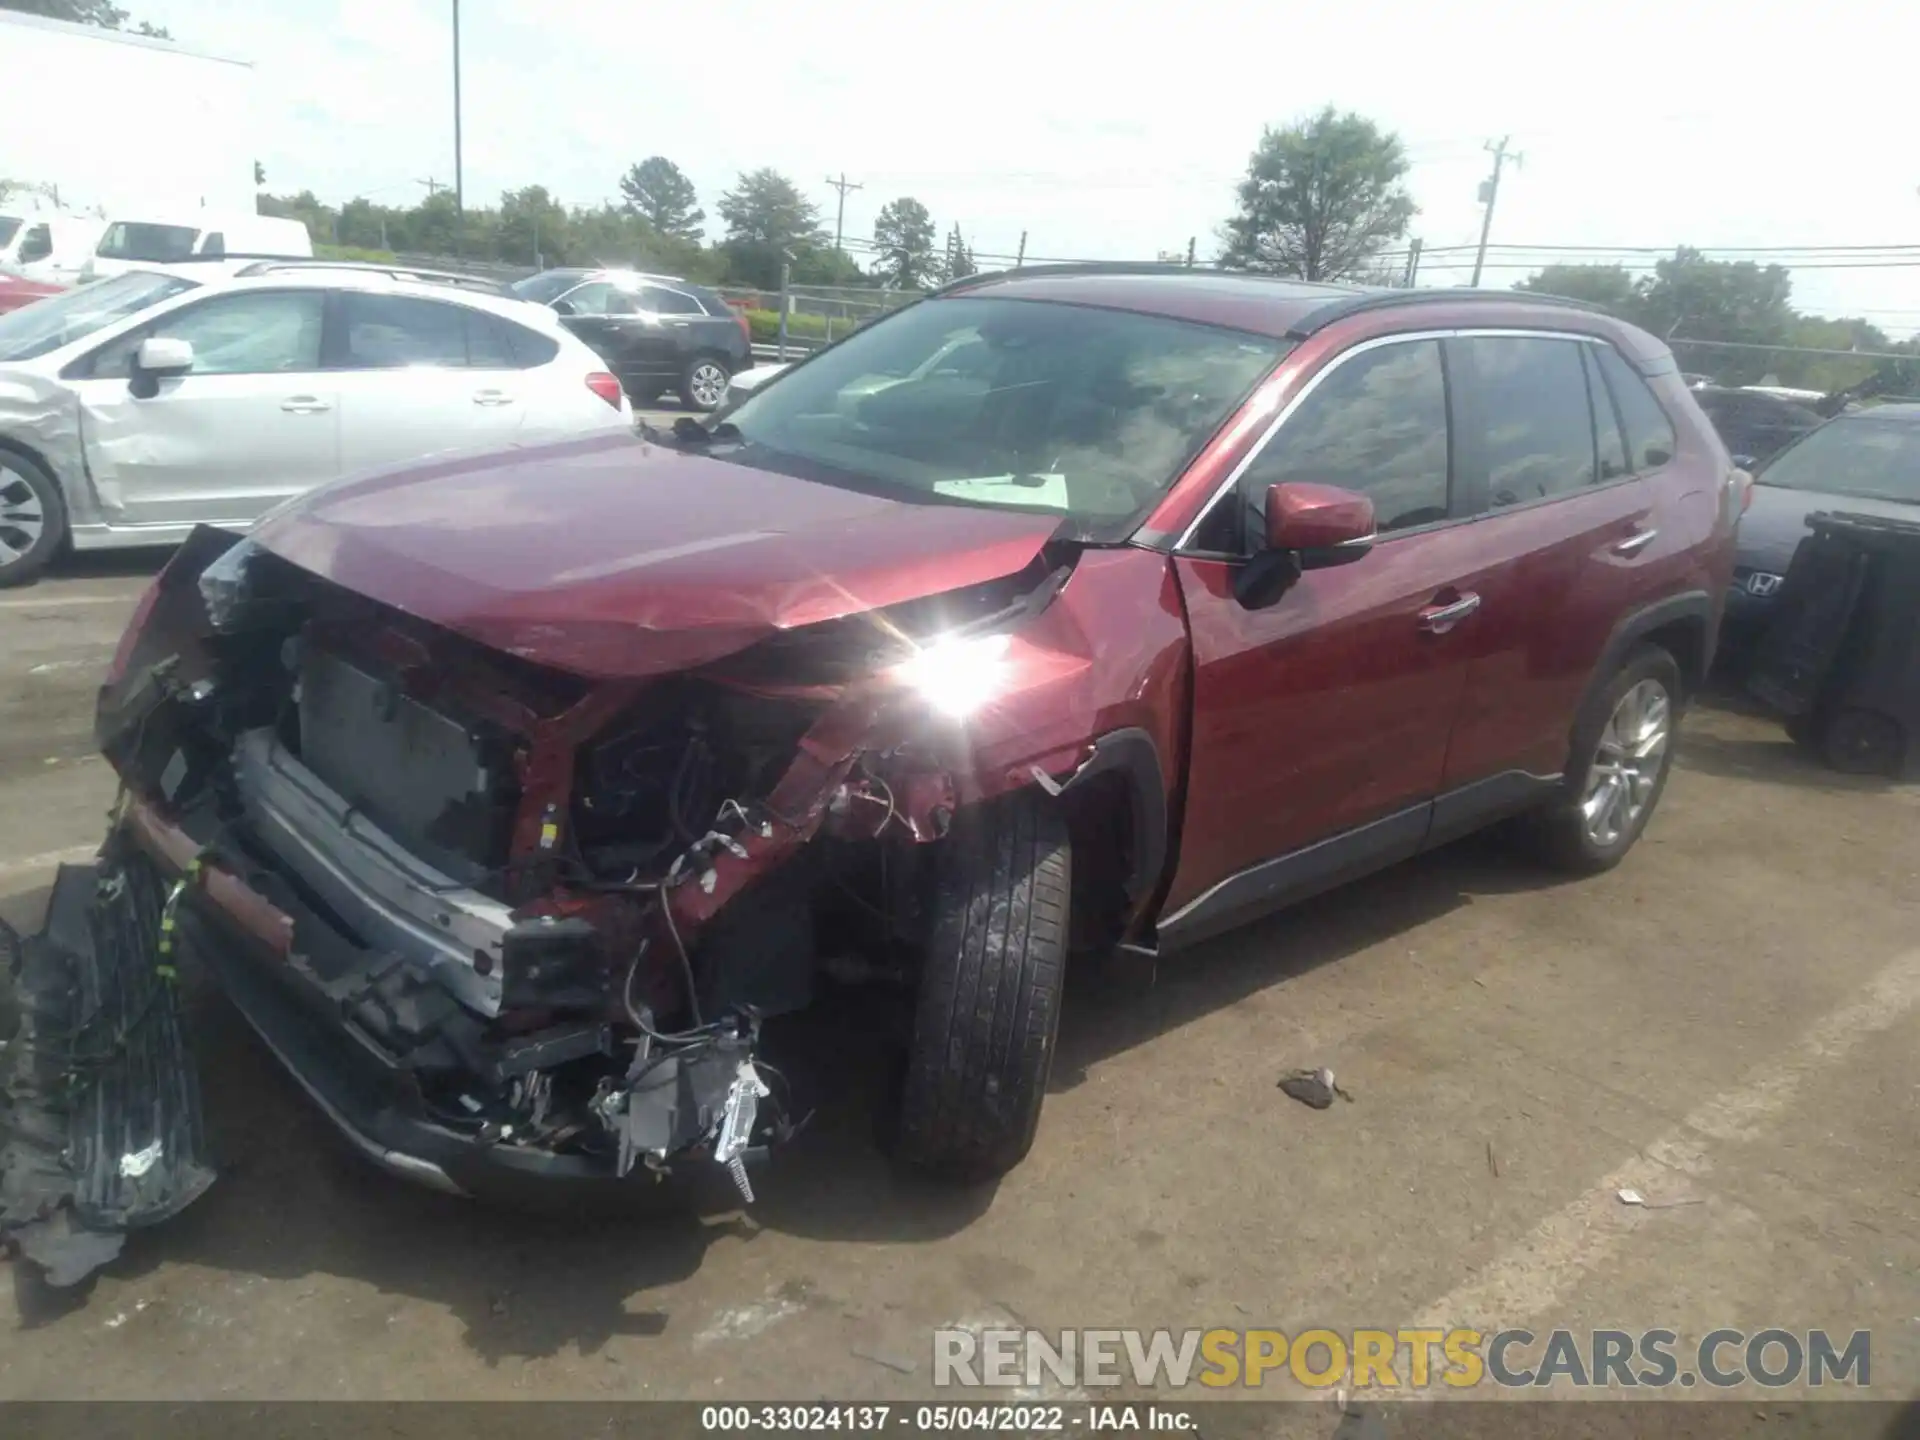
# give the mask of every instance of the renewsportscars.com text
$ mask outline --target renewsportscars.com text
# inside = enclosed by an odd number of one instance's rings
[[[1294,1383],[1308,1388],[1462,1389],[1488,1385],[1504,1388],[1715,1388],[1843,1385],[1863,1389],[1871,1384],[1871,1332],[1715,1329],[1692,1342],[1667,1329],[1570,1331],[1401,1329],[1305,1330],[1293,1334],[1273,1329],[1033,1331],[1019,1328],[935,1331],[933,1381],[937,1387],[1107,1386],[1245,1388]]]

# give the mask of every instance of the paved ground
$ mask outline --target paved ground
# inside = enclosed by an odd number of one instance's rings
[[[955,1197],[895,1181],[868,1142],[879,1056],[856,1017],[818,1020],[793,1039],[817,1073],[824,1107],[816,1127],[776,1160],[754,1213],[673,1213],[583,1223],[499,1213],[400,1187],[347,1155],[217,997],[196,990],[191,1005],[211,1120],[229,1172],[196,1209],[137,1241],[88,1293],[59,1298],[18,1283],[0,1356],[0,1397],[910,1396],[927,1393],[931,1328],[955,1322],[1074,1326],[1576,1326],[1872,1329],[1874,1392],[1904,1398],[1920,1379],[1920,1240],[1911,1224],[1920,1165],[1920,794],[1834,778],[1800,760],[1770,725],[1723,708],[1695,712],[1666,801],[1646,842],[1617,873],[1585,883],[1553,885],[1483,841],[1455,847],[1213,945],[1142,990],[1086,973],[1073,976],[1053,1088],[1033,1158],[991,1193]],[[91,688],[152,562],[95,563],[0,600],[0,905],[23,922],[42,904],[53,856],[96,840],[113,785],[87,737]],[[1331,1064],[1357,1098],[1316,1113],[1278,1095],[1275,1076],[1300,1064]],[[1635,1210],[1614,1196],[1625,1185],[1683,1205]],[[857,1352],[914,1360],[909,1375]]]

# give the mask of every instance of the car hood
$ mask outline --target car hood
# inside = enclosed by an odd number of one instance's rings
[[[1784,575],[1798,542],[1808,534],[1806,516],[1821,511],[1897,517],[1920,520],[1920,506],[1896,501],[1856,497],[1755,484],[1751,504],[1739,525],[1737,563],[1745,567]]]
[[[672,449],[623,435],[452,458],[339,483],[310,493],[269,515],[253,532],[256,543],[313,574],[509,654],[589,676],[640,677],[707,663],[780,632],[1014,575],[1028,564],[1057,529],[1056,517],[1016,511],[905,503]]]

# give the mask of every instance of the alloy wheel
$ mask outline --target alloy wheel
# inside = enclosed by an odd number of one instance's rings
[[[1658,680],[1644,679],[1623,693],[1603,729],[1591,767],[1581,808],[1587,839],[1599,849],[1610,849],[1634,829],[1648,809],[1660,779],[1671,734],[1672,703],[1666,688]]]
[[[46,527],[45,509],[40,496],[22,475],[0,463],[0,567],[8,566],[20,560],[40,542]]]
[[[689,378],[689,389],[696,403],[705,408],[716,407],[724,397],[728,383],[728,375],[724,368],[713,362],[701,362],[692,369]]]

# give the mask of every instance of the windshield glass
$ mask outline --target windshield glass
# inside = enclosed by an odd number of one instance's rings
[[[200,230],[195,227],[136,222],[115,222],[107,228],[95,251],[103,258],[166,262],[183,260],[191,257]]]
[[[74,289],[0,316],[0,362],[16,362],[40,356],[78,340],[184,290],[194,288],[195,282],[180,277],[138,271]]]
[[[1133,517],[1162,494],[1191,458],[1288,347],[1280,340],[1142,314],[1030,301],[959,297],[916,304],[821,354],[726,414],[742,442],[741,461],[918,502],[1012,507],[1060,514],[1088,538],[1119,538]]]
[[[1864,415],[1836,419],[1781,454],[1756,477],[1760,484],[1824,494],[1920,503],[1920,423],[1872,418]]]
[[[20,218],[9,216],[0,216],[0,248],[10,244],[14,237],[18,232],[23,222]]]
[[[514,294],[521,298],[545,304],[579,284],[584,277],[577,273],[544,272],[514,283],[510,288]]]

